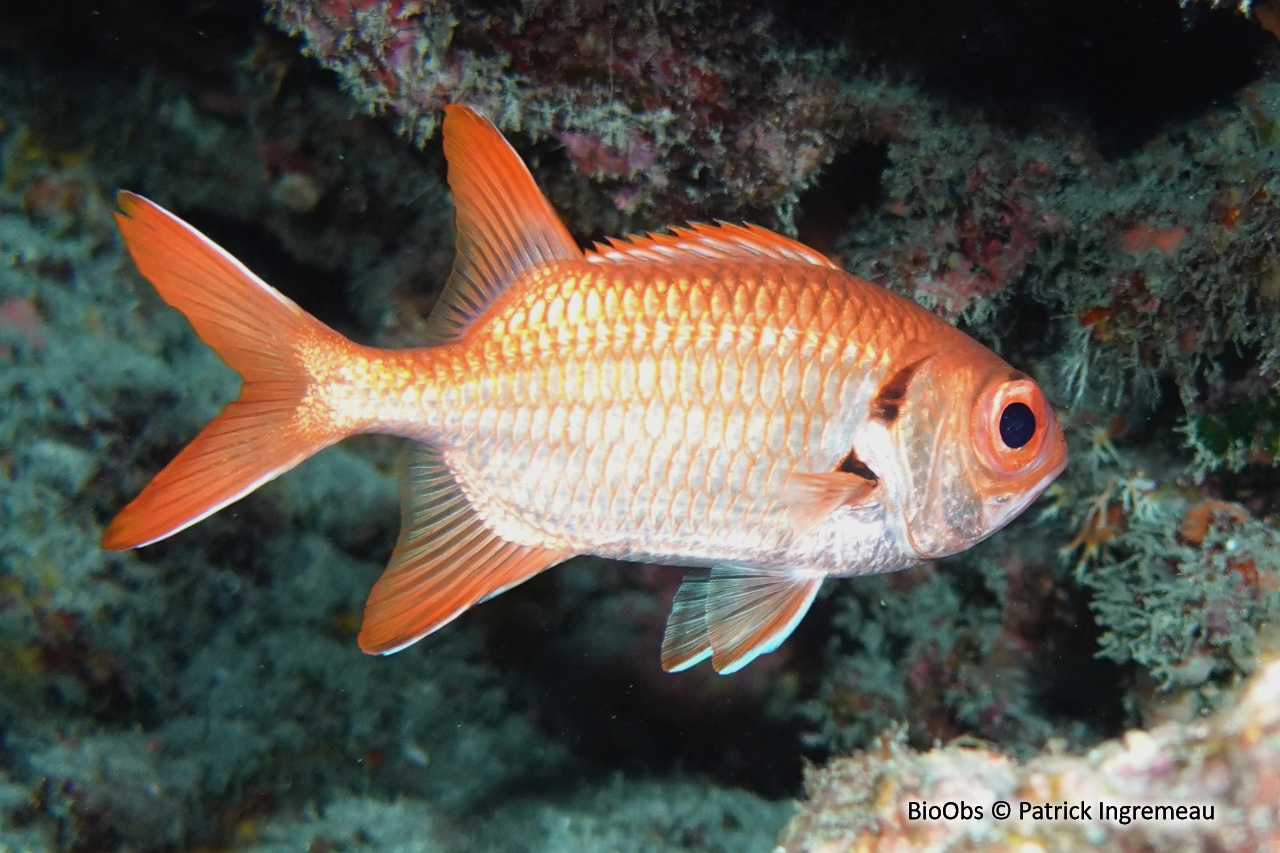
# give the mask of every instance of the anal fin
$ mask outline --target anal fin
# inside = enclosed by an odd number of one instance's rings
[[[822,577],[798,578],[773,571],[725,566],[712,568],[709,577],[691,576],[686,578],[677,593],[664,638],[662,653],[663,668],[669,671],[683,670],[710,656],[714,669],[721,674],[736,672],[760,655],[774,651],[793,631],[808,610],[822,582]]]
[[[421,445],[414,449],[402,487],[402,531],[387,568],[370,592],[358,641],[362,650],[371,654],[387,654],[398,651],[448,623],[474,604],[510,588],[573,555],[566,551],[520,545],[503,540],[490,531],[472,506],[438,452]]]

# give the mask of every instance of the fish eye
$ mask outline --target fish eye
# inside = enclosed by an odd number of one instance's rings
[[[1026,445],[1033,438],[1036,428],[1036,421],[1035,416],[1031,409],[1023,402],[1013,402],[1006,406],[1001,413],[999,423],[999,434],[1005,445],[1010,448],[1017,449]]]
[[[973,413],[974,440],[982,459],[998,475],[1015,476],[1037,462],[1048,444],[1052,416],[1049,404],[1036,384],[1020,373],[1000,375],[985,387],[979,397]]]

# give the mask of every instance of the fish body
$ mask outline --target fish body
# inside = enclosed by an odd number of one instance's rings
[[[414,401],[394,416],[381,401],[367,415],[386,429],[437,446],[478,512],[502,539],[621,559],[713,565],[720,563],[837,575],[891,570],[960,549],[972,542],[913,543],[907,527],[887,524],[894,497],[886,494],[810,529],[821,541],[798,533],[793,510],[807,495],[793,481],[795,472],[835,472],[854,446],[868,448],[865,463],[873,472],[892,466],[872,451],[885,425],[872,418],[872,402],[895,368],[925,356],[969,360],[986,352],[931,313],[841,271],[802,262],[702,262],[680,266],[580,261],[557,263],[519,283],[462,340],[418,353],[402,374],[409,384],[388,383],[376,399]],[[860,490],[867,478],[847,473],[832,480],[834,488]]]
[[[963,550],[1015,518],[1066,465],[1065,443],[1051,408],[1033,382],[967,336],[913,303],[845,272],[805,246],[755,226],[700,225],[579,250],[500,133],[468,107],[449,107],[444,136],[458,221],[457,261],[429,327],[429,346],[393,351],[360,346],[322,326],[176,217],[137,196],[121,194],[120,228],[140,270],[246,380],[241,394],[111,523],[103,542],[108,548],[136,547],[183,529],[345,435],[386,432],[415,440],[406,476],[402,532],[388,568],[371,592],[359,643],[368,652],[401,649],[482,601],[577,553],[711,568],[688,576],[677,594],[663,647],[663,665],[674,671],[710,657],[717,671],[731,672],[781,643],[805,613],[824,577],[889,571]]]

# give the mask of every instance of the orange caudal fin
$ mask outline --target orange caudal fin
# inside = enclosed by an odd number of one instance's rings
[[[354,345],[307,314],[194,228],[141,196],[122,191],[118,196],[117,224],[139,271],[153,284],[165,302],[184,313],[200,338],[243,377],[242,393],[195,437],[108,526],[102,546],[116,551],[141,546],[177,533],[240,498],[352,431],[336,424],[325,412],[303,405],[313,387],[311,364],[318,355],[338,354]]]

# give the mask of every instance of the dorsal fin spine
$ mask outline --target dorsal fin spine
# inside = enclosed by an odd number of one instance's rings
[[[655,263],[662,264],[695,261],[737,261],[758,262],[768,260],[839,269],[837,264],[809,247],[762,227],[749,224],[738,225],[718,221],[714,224],[696,223],[671,229],[670,233],[654,233],[607,239],[607,245],[596,243],[593,251],[586,254],[584,259],[593,263]]]

